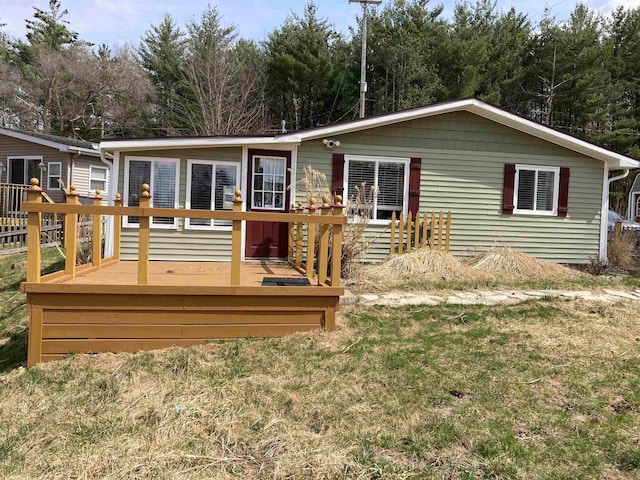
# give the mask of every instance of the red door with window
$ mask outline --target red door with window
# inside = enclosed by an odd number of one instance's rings
[[[290,203],[290,191],[288,187],[291,182],[291,152],[264,150],[249,150],[248,171],[246,205],[247,211],[272,212],[286,212]],[[246,224],[246,240],[245,257],[257,259],[262,258],[286,258],[288,231],[286,223],[268,222],[248,222]]]

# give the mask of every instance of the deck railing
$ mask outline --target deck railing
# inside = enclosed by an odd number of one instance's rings
[[[98,190],[92,205],[80,205],[74,186],[71,186],[66,204],[43,204],[37,179],[32,179],[27,202],[23,202],[22,208],[28,215],[27,282],[39,283],[41,279],[41,247],[38,241],[42,228],[42,213],[65,214],[64,232],[66,255],[64,271],[51,274],[63,282],[63,277],[74,278],[79,272],[86,273],[120,261],[122,215],[139,217],[138,234],[138,261],[137,284],[146,286],[149,282],[150,230],[150,217],[189,218],[193,219],[226,220],[232,222],[232,233],[230,286],[240,286],[242,242],[242,222],[276,222],[306,226],[307,230],[315,231],[317,224],[321,232],[318,269],[306,271],[308,278],[317,278],[317,285],[340,287],[340,267],[335,265],[329,270],[327,261],[330,257],[333,263],[341,261],[342,233],[346,220],[339,196],[335,205],[322,204],[320,216],[312,208],[309,213],[298,212],[290,213],[244,212],[242,208],[241,192],[236,190],[232,211],[199,210],[151,207],[151,195],[147,184],[143,184],[138,207],[124,207],[119,193],[113,206],[105,206]],[[78,215],[91,215],[93,228],[92,263],[76,268]],[[104,259],[102,248],[102,216],[113,216],[113,256]],[[332,237],[331,247],[328,242],[330,233]],[[314,245],[314,241],[307,244]]]
[[[450,211],[445,214],[443,211],[438,212],[432,211],[429,218],[429,212],[417,213],[414,219],[412,211],[405,217],[402,212],[397,219],[394,211],[390,226],[390,254],[397,254],[410,253],[412,249],[424,248],[428,245],[431,250],[442,251],[448,253],[450,246],[450,235],[452,219],[452,215]]]
[[[329,195],[324,195],[322,199],[322,205],[317,208],[315,198],[309,199],[309,205],[305,207],[300,203],[291,206],[290,213],[298,215],[301,220],[289,223],[288,246],[288,263],[311,279],[317,273],[319,284],[329,283],[333,286],[339,286],[340,278],[343,235],[343,226],[345,222],[339,224],[323,223],[318,222],[316,218],[332,218],[328,216],[336,216],[344,218],[342,200],[340,195],[335,196],[335,204],[331,205]]]

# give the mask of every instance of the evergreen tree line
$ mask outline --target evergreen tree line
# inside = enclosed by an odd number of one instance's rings
[[[105,45],[96,47],[79,38],[67,21],[59,0],[51,0],[49,10],[36,9],[32,19],[27,19],[27,40],[15,40],[0,34],[0,120],[3,125],[95,140],[105,136],[221,135],[277,132],[283,127],[292,130],[357,118],[360,62],[360,32],[338,33],[335,26],[319,16],[315,3],[308,3],[301,13],[293,13],[261,43],[240,38],[235,26],[225,24],[216,7],[209,7],[181,28],[169,15],[145,32],[139,45],[113,50]],[[433,6],[426,0],[390,0],[369,12],[366,113],[373,115],[455,98],[474,96],[535,120],[640,159],[640,9],[620,7],[608,16],[601,16],[580,3],[567,19],[558,19],[545,12],[538,20],[516,10],[500,11],[492,0],[457,3],[452,19],[444,18],[442,6]]]

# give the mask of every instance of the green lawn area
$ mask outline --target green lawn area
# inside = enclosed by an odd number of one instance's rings
[[[343,309],[339,329],[332,333],[316,332],[269,340],[249,339],[188,348],[133,354],[79,355],[26,370],[21,365],[26,336],[22,296],[14,291],[21,274],[3,267],[2,335],[11,338],[0,349],[0,478],[101,478],[206,479],[363,478],[398,479],[414,478],[631,479],[640,477],[640,317],[637,303],[623,302],[612,304],[542,299],[513,306],[449,306],[392,308],[356,306]],[[48,252],[48,265],[60,258]]]

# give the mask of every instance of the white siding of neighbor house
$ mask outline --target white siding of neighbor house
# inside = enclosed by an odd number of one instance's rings
[[[90,190],[90,166],[94,166],[106,168],[107,166],[98,158],[83,156],[77,156],[73,160],[71,184],[76,185],[76,192],[80,195],[86,197],[93,197],[96,193]],[[102,198],[107,198],[109,187],[109,177],[110,173],[108,170],[107,179],[107,188],[101,194]]]

